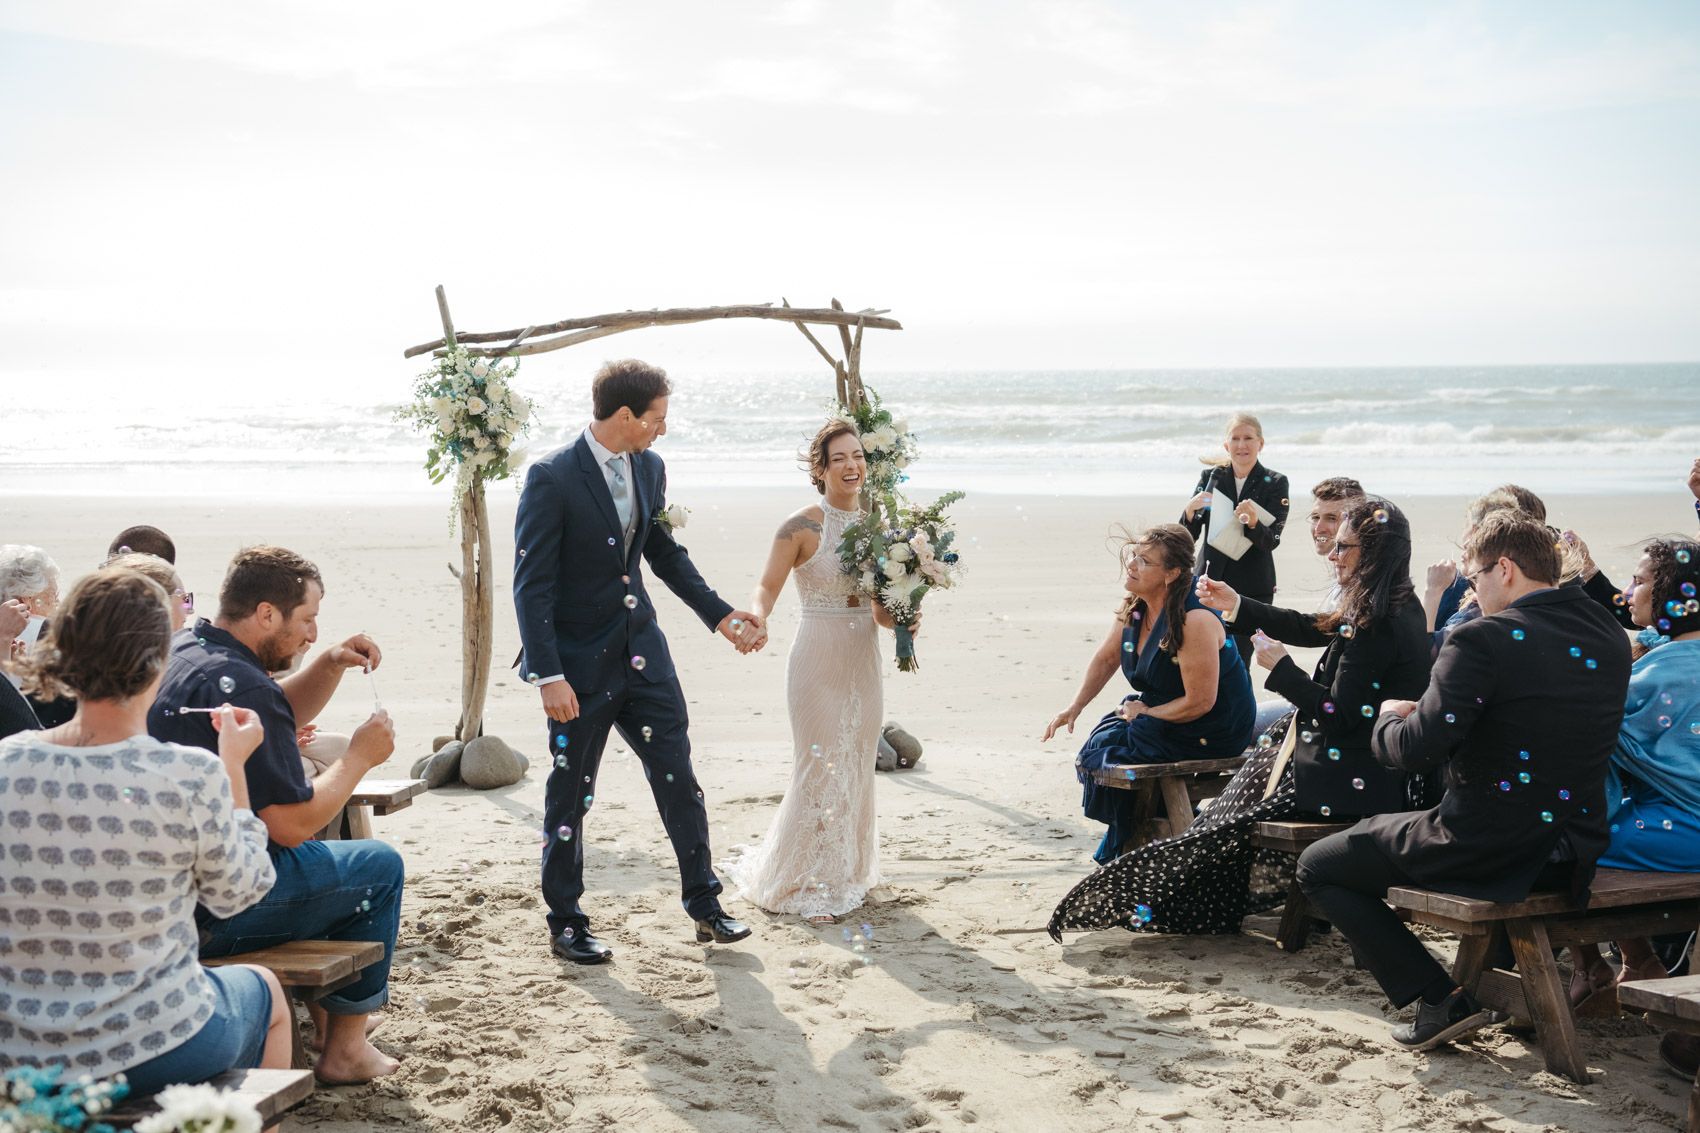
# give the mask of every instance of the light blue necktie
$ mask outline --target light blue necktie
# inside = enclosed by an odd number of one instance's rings
[[[625,474],[623,457],[617,454],[608,459],[607,465],[611,472],[610,489],[614,505],[623,535],[629,537],[631,526],[631,498]]]

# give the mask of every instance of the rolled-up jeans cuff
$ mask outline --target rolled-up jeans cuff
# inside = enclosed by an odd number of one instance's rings
[[[368,1014],[386,1007],[389,1002],[389,990],[387,982],[385,987],[377,992],[357,1000],[349,1000],[334,992],[323,997],[317,1002],[329,1015],[357,1015]]]

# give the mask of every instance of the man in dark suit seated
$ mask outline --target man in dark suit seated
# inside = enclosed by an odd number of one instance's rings
[[[1420,999],[1415,1020],[1393,1029],[1396,1043],[1426,1051],[1482,1026],[1492,1019],[1465,989],[1460,988],[1383,901],[1392,886],[1415,886],[1486,900],[1516,903],[1536,888],[1568,888],[1578,898],[1585,896],[1608,838],[1604,779],[1623,716],[1630,662],[1627,638],[1608,613],[1579,588],[1557,585],[1561,556],[1547,528],[1521,514],[1502,510],[1485,518],[1464,545],[1465,565],[1484,614],[1446,637],[1421,701],[1385,701],[1375,726],[1372,751],[1383,763],[1415,773],[1442,767],[1446,789],[1441,804],[1428,810],[1375,816],[1311,846],[1298,861],[1298,881],[1309,898],[1348,939],[1397,1007]]]

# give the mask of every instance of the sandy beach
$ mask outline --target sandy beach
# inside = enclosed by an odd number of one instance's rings
[[[1293,957],[1272,944],[1273,917],[1250,918],[1242,935],[1193,939],[1096,933],[1055,944],[1040,929],[1057,898],[1087,872],[1100,829],[1081,817],[1070,741],[1037,742],[1046,718],[1066,703],[1119,595],[1108,527],[1171,520],[1182,498],[972,497],[957,507],[968,571],[960,589],[930,598],[919,674],[886,673],[886,710],[927,744],[918,770],[879,777],[883,898],[843,925],[817,929],[731,901],[756,934],[739,946],[699,947],[677,902],[677,875],[636,758],[612,744],[586,830],[588,909],[619,955],[613,965],[579,970],[550,956],[536,880],[543,774],[496,792],[443,789],[375,825],[406,856],[409,875],[393,990],[377,1045],[405,1061],[401,1072],[373,1086],[319,1090],[292,1118],[298,1128],[344,1133],[375,1128],[647,1131],[848,1130],[1402,1129],[1623,1131],[1677,1128],[1688,1089],[1658,1064],[1655,1031],[1634,1018],[1580,1024],[1593,1082],[1583,1088],[1547,1073],[1533,1043],[1496,1029],[1427,1056],[1394,1049],[1386,1036],[1395,1014],[1335,934]],[[110,534],[135,521],[157,524],[176,537],[181,573],[209,613],[229,554],[245,543],[281,542],[317,561],[326,580],[320,643],[366,630],[385,650],[375,687],[397,722],[399,749],[385,773],[402,774],[458,714],[459,602],[446,498],[324,499],[312,506],[13,497],[4,500],[5,538],[44,545],[71,578],[99,562]],[[797,617],[789,593],[766,653],[740,658],[657,584],[655,592],[690,704],[696,763],[719,852],[762,833],[791,773],[782,673]],[[813,493],[724,489],[675,480],[671,495],[696,511],[681,539],[722,596],[744,602],[778,520]],[[1582,532],[1609,575],[1625,578],[1641,538],[1691,527],[1691,499],[1675,479],[1667,491],[1629,497],[1549,497],[1553,522]],[[485,726],[539,762],[544,730],[535,692],[503,666],[518,650],[505,561],[498,564],[497,668]],[[1306,608],[1326,587],[1294,500],[1295,520],[1278,555],[1281,603]],[[1408,501],[1421,566],[1452,551],[1464,500],[1429,496]],[[370,708],[366,681],[348,680],[318,723],[346,731]],[[494,529],[509,532],[517,493],[504,483],[490,489]],[[1118,679],[1082,718],[1105,710],[1123,694]]]

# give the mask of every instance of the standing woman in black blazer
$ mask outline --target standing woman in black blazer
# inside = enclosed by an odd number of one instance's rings
[[[1197,573],[1226,583],[1241,595],[1266,604],[1272,600],[1277,589],[1273,552],[1279,544],[1290,507],[1288,477],[1265,467],[1258,458],[1265,444],[1261,423],[1254,415],[1240,411],[1229,420],[1223,446],[1226,457],[1205,459],[1210,466],[1201,474],[1180,521],[1193,535],[1202,551]],[[1235,516],[1252,546],[1237,560],[1210,546],[1206,536],[1213,489],[1232,502]],[[1249,632],[1233,631],[1233,641],[1249,667],[1252,655]],[[1254,501],[1274,517],[1271,523],[1262,523],[1249,503]]]

